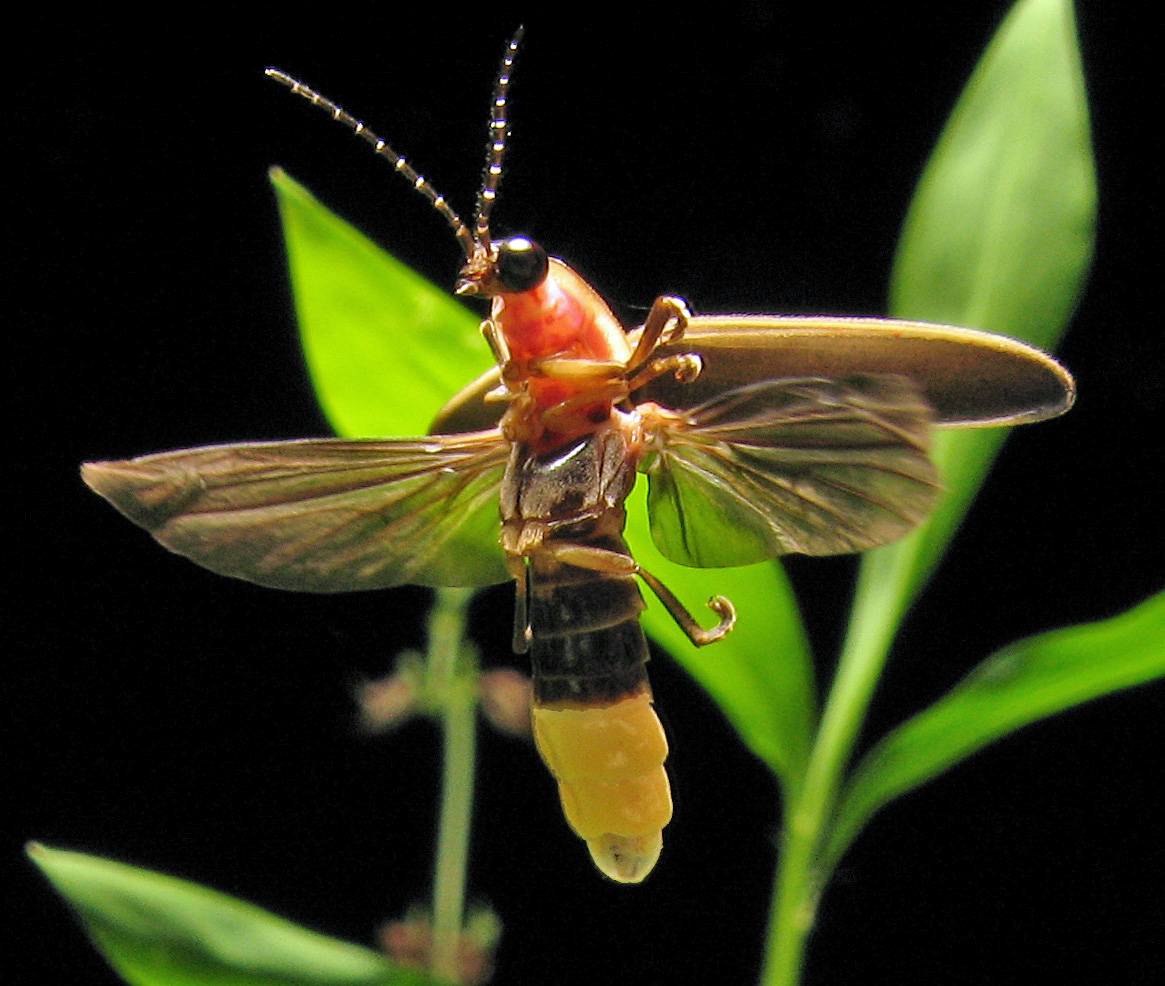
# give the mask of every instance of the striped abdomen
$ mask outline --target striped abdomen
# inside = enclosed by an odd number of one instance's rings
[[[574,832],[584,839],[599,870],[618,882],[639,882],[652,868],[662,847],[662,830],[672,815],[670,788],[663,766],[668,744],[652,705],[645,665],[649,655],[638,617],[644,606],[623,537],[624,499],[634,477],[635,462],[619,429],[606,428],[546,457],[533,458],[517,450],[502,493],[503,544],[524,569],[530,653],[534,680],[533,727],[539,752],[556,779],[565,815]],[[520,551],[525,538],[533,538],[530,548]],[[572,564],[562,560],[563,550],[570,552]]]
[[[669,783],[663,767],[668,745],[651,703],[651,692],[646,673],[647,647],[638,619],[644,604],[632,576],[611,576],[559,563],[545,554],[532,559],[530,609],[532,636],[530,651],[534,677],[533,727],[538,751],[557,780],[564,813],[573,830],[585,841],[600,871],[620,882],[639,882],[653,866],[662,848],[662,829],[670,820],[672,808]],[[601,546],[625,550],[619,537],[606,537]]]

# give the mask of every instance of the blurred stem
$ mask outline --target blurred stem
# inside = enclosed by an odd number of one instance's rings
[[[458,982],[458,956],[464,921],[464,905],[475,774],[475,749],[476,663],[463,643],[466,612],[473,591],[465,589],[439,589],[429,622],[427,664],[427,678],[430,694],[437,696],[444,737],[442,786],[433,889],[433,946],[430,969],[434,976],[450,982]]]
[[[863,564],[842,654],[809,758],[804,783],[786,803],[781,847],[767,939],[761,986],[795,986],[800,980],[807,938],[814,924],[817,904],[829,874],[822,866],[822,849],[826,845],[843,776],[905,606],[902,584],[904,576],[898,545],[868,553]]]

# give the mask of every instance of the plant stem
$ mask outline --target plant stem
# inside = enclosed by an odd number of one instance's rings
[[[822,867],[821,852],[828,835],[844,773],[905,607],[902,586],[906,567],[896,545],[870,553],[864,560],[841,656],[807,764],[804,782],[786,803],[782,841],[767,940],[762,986],[795,986],[799,982],[808,935],[814,924],[817,904],[829,873]]]
[[[466,608],[473,592],[463,589],[439,589],[429,623],[427,662],[428,682],[433,694],[439,696],[444,741],[441,797],[433,889],[433,946],[430,969],[434,976],[450,982],[458,981],[458,959],[464,920],[464,906],[475,769],[476,662],[466,658],[463,636]]]

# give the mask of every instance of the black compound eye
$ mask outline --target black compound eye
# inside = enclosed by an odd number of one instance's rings
[[[496,278],[507,291],[516,292],[527,291],[541,284],[546,278],[548,271],[548,258],[546,253],[539,245],[524,237],[512,237],[497,243]]]

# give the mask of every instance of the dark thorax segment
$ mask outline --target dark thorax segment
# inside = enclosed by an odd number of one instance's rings
[[[625,514],[623,503],[634,482],[638,454],[628,441],[626,428],[618,415],[592,433],[539,457],[522,445],[514,449],[502,491],[503,542],[509,556],[527,560],[530,650],[535,682],[535,699],[537,703],[607,704],[648,689],[644,668],[648,650],[637,620],[644,604],[632,570],[634,566],[622,536]],[[568,563],[559,556],[559,549],[588,549],[596,564],[592,567]]]

